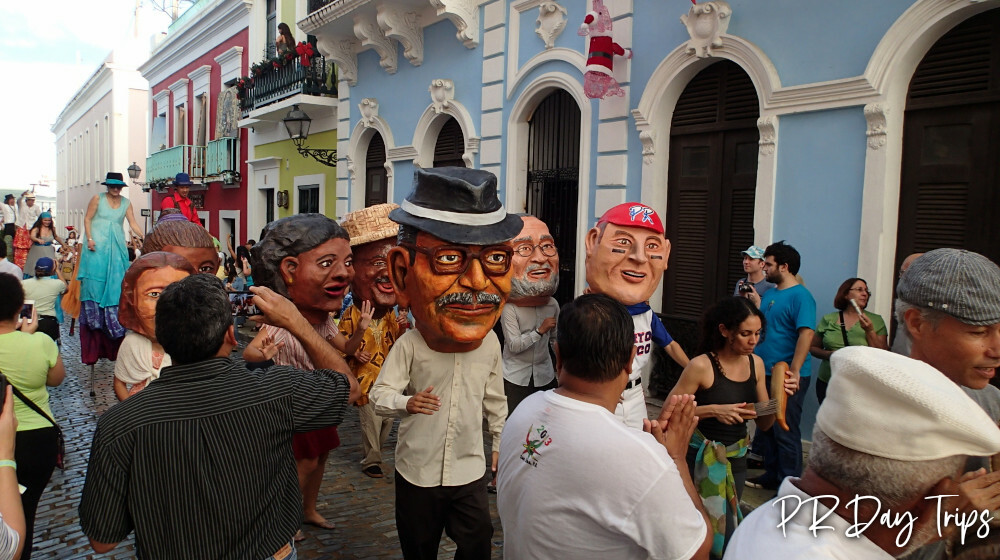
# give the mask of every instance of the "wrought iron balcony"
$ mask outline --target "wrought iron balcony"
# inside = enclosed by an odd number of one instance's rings
[[[179,145],[153,153],[146,159],[146,177],[148,182],[152,183],[172,180],[177,173],[186,173],[193,177],[205,177],[205,146],[187,145]]]
[[[308,0],[308,11],[310,14],[317,11],[327,5],[332,3],[337,0]]]
[[[252,111],[296,94],[337,96],[335,76],[328,88],[327,83],[330,77],[330,72],[325,58],[317,54],[311,58],[310,66],[302,66],[298,58],[282,66],[267,60],[264,64],[273,65],[258,75],[251,75],[252,80],[244,81],[240,97],[240,107],[244,118]]]
[[[206,162],[205,175],[209,177],[221,176],[224,172],[231,172],[239,170],[238,158],[239,154],[238,149],[239,144],[237,138],[225,137],[208,142],[206,149]]]

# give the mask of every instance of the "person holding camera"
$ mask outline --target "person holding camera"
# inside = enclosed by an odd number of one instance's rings
[[[6,382],[3,385],[2,415],[0,413],[0,560],[12,560],[19,557],[26,545],[30,547],[30,543],[25,543],[25,521],[16,474],[15,447],[17,421],[13,408],[13,397],[12,390]],[[2,467],[11,467],[10,470]]]
[[[742,252],[743,256],[742,262],[744,270],[747,274],[746,278],[741,278],[737,283],[734,289],[733,296],[747,297],[749,293],[756,291],[757,295],[762,296],[770,289],[775,287],[775,284],[767,280],[764,270],[764,250],[756,245],[752,245]]]
[[[24,292],[20,280],[6,274],[0,275],[0,320],[0,368],[9,383],[18,389],[22,395],[14,398],[14,409],[17,421],[15,461],[18,483],[26,487],[21,499],[25,522],[25,549],[21,556],[22,560],[30,560],[35,513],[42,494],[57,463],[59,452],[59,431],[52,421],[53,416],[46,387],[55,387],[62,383],[66,373],[56,343],[49,337],[35,332],[38,326],[37,307],[33,310],[30,318],[23,321],[20,317],[24,301]]]

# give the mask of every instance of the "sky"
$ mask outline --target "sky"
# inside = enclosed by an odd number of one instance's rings
[[[116,46],[126,38],[131,30],[136,0],[102,0],[95,2],[61,0],[29,1],[23,2],[0,2],[0,71],[6,87],[0,88],[0,105],[5,113],[1,120],[4,130],[0,137],[0,151],[6,162],[0,181],[0,189],[23,190],[47,177],[54,181],[56,177],[55,138],[50,129],[67,103]],[[149,31],[166,29],[169,18],[143,5],[141,12],[150,23]]]

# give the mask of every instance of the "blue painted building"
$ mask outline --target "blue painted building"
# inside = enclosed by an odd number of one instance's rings
[[[730,291],[740,273],[739,252],[752,242],[762,246],[784,238],[803,254],[802,274],[823,315],[831,311],[836,288],[846,277],[865,277],[874,293],[870,308],[889,320],[897,264],[909,253],[941,246],[963,246],[1000,259],[1000,228],[987,226],[1000,218],[1000,54],[993,38],[1000,32],[1000,0],[884,0],[880,2],[799,0],[706,2],[607,0],[616,42],[633,50],[633,58],[614,57],[614,74],[625,95],[588,100],[583,85],[589,39],[576,33],[592,5],[590,0],[333,0],[313,0],[297,28],[316,37],[320,53],[336,63],[339,71],[337,214],[383,200],[399,202],[409,191],[413,169],[454,161],[496,173],[508,210],[533,212],[548,222],[559,239],[570,295],[583,290],[583,235],[605,209],[625,200],[642,200],[664,215],[674,247],[664,285],[651,303],[673,321],[694,321],[706,305]]]

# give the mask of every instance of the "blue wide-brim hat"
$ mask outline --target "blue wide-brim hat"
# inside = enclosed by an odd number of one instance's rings
[[[183,172],[176,174],[174,184],[175,187],[184,186],[192,186],[193,184],[188,174]]]
[[[100,184],[110,186],[125,186],[126,184],[123,180],[123,175],[120,173],[112,172],[108,172],[105,181]]]
[[[400,205],[389,214],[389,218],[397,223],[410,226],[452,243],[471,245],[488,245],[502,243],[513,239],[523,228],[523,219],[513,214],[508,214],[497,196],[497,177],[490,172],[462,167],[441,167],[415,170],[413,189]]]

